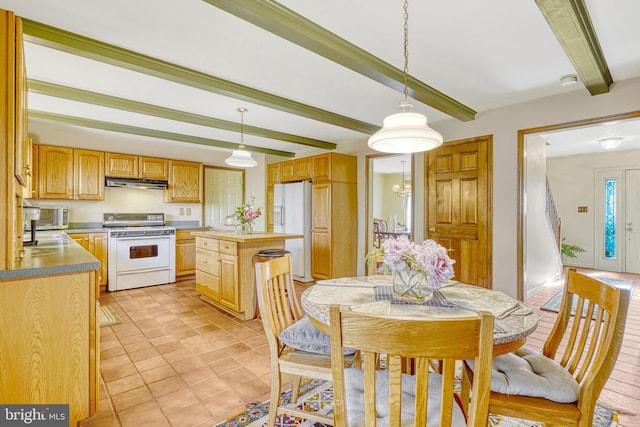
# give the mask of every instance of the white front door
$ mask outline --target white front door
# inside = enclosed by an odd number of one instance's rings
[[[596,254],[595,261],[597,269],[610,271],[640,274],[640,169],[628,169],[626,170],[598,170],[596,176]]]
[[[630,273],[640,274],[640,169],[625,170],[625,216],[624,227],[625,245],[625,272]]]

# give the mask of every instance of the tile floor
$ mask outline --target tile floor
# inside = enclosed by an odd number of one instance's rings
[[[211,426],[243,410],[248,402],[268,400],[270,378],[269,355],[260,320],[240,321],[202,301],[195,291],[193,279],[172,284],[104,294],[99,298],[102,305],[108,304],[121,316],[122,323],[101,329],[101,370],[102,380],[100,410],[97,415],[81,423],[82,427],[155,426],[192,427]],[[620,409],[619,426],[640,426],[640,291],[636,290],[628,317],[625,340],[616,367],[600,398]],[[539,310],[540,325],[527,342],[531,348],[540,348],[554,320],[555,313]],[[540,292],[527,301],[533,308],[538,308],[561,287],[559,283]],[[309,285],[298,285],[298,295]],[[619,274],[606,273],[610,277],[626,277]],[[640,284],[640,276],[632,276],[635,281]]]

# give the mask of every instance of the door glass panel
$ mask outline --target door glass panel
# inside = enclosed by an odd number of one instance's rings
[[[605,252],[605,258],[610,259],[615,259],[617,250],[616,243],[616,203],[617,179],[606,179],[605,182]]]

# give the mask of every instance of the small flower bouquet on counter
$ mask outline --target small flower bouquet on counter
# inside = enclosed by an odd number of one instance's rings
[[[248,233],[252,233],[253,229],[254,221],[262,215],[261,208],[255,205],[255,197],[251,196],[244,204],[236,208],[236,218],[240,223],[245,225],[245,229]]]
[[[372,260],[379,256],[383,257],[384,263],[382,270],[390,271],[393,275],[394,296],[398,298],[420,302],[430,299],[434,289],[438,289],[454,275],[453,265],[455,261],[450,259],[445,248],[433,240],[426,240],[419,244],[411,241],[405,236],[401,236],[395,239],[388,239],[383,242],[380,248],[368,254],[367,259]]]

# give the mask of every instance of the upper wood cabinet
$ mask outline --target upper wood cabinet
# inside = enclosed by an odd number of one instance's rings
[[[38,197],[44,199],[73,199],[73,191],[74,171],[73,164],[74,160],[72,148],[58,146],[38,145]]]
[[[107,152],[105,158],[105,175],[111,177],[135,178],[139,178],[161,180],[168,180],[168,159],[159,158],[120,153],[115,153]]]
[[[169,160],[169,180],[168,187],[164,192],[164,202],[171,202],[196,203],[201,203],[203,191],[202,186],[203,166],[201,163],[176,160]]]
[[[324,181],[341,182],[353,183],[357,182],[357,161],[355,157],[348,155],[336,153],[325,153],[327,154],[312,156],[313,166],[313,182],[320,182]]]
[[[100,151],[78,149],[74,149],[74,199],[83,200],[104,200],[104,161],[105,153]]]
[[[298,159],[286,161],[280,163],[280,182],[284,182],[299,181],[312,178],[312,156]]]
[[[106,152],[105,155],[105,176],[113,177],[134,178],[138,178],[139,162],[139,156],[128,154]]]
[[[139,156],[139,172],[140,178],[159,180],[168,180],[168,168],[169,160],[167,159],[143,156]]]
[[[37,178],[38,182],[38,198],[47,199],[104,200],[104,152],[46,145],[38,145],[38,152],[37,156],[38,164]]]

